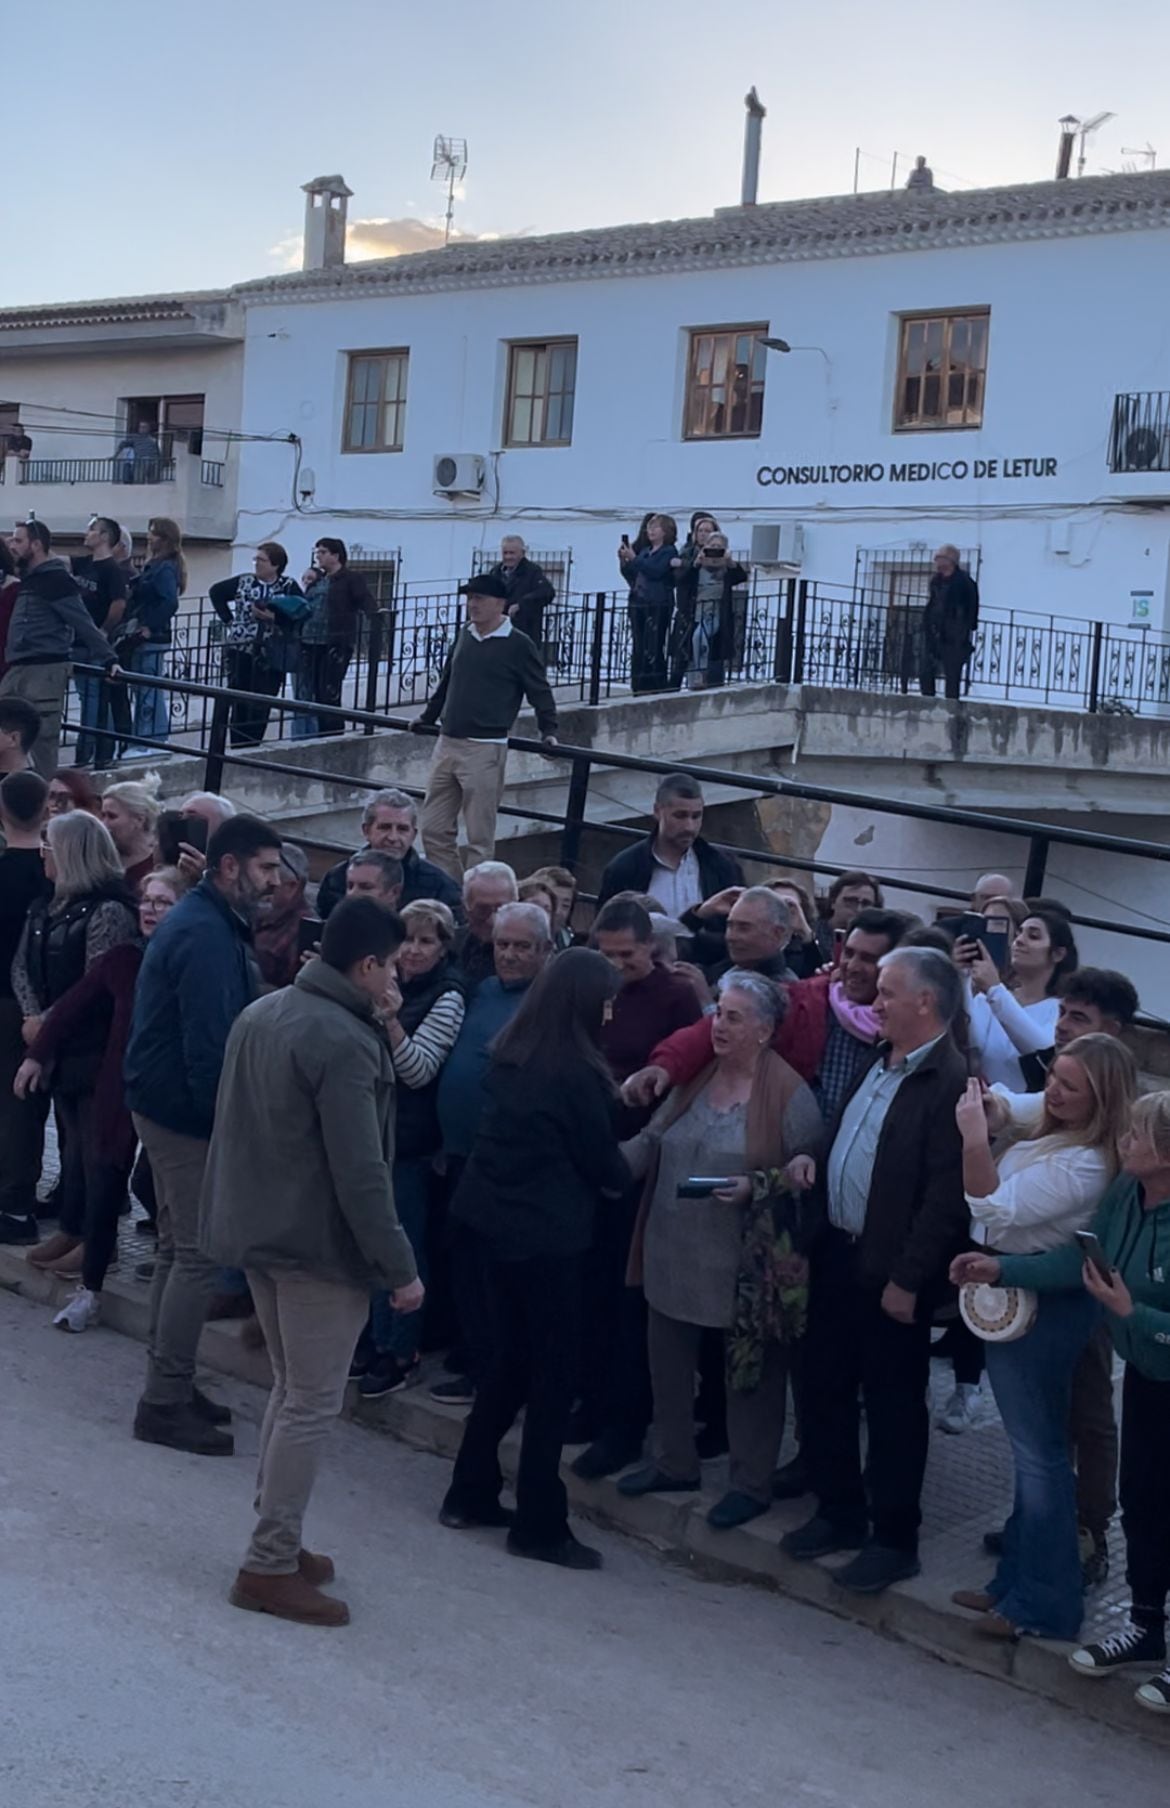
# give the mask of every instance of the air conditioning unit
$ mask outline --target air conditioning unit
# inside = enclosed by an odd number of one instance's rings
[[[805,554],[803,524],[795,522],[780,523],[758,523],[752,527],[751,563],[761,565],[802,565]]]
[[[440,454],[433,458],[433,494],[450,497],[461,495],[482,495],[486,477],[486,462],[483,456],[474,454]]]

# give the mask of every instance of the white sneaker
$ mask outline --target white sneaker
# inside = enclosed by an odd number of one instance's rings
[[[80,1286],[76,1293],[53,1319],[53,1325],[69,1332],[80,1333],[100,1322],[101,1295]]]
[[[979,1386],[975,1384],[958,1384],[936,1421],[940,1430],[953,1435],[958,1435],[972,1428],[978,1423],[981,1394]]]

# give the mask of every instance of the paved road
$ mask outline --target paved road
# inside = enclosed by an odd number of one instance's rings
[[[310,1528],[312,1543],[335,1554],[354,1624],[340,1633],[292,1627],[232,1610],[223,1599],[249,1528],[250,1462],[195,1459],[134,1444],[126,1431],[142,1363],[141,1348],[105,1330],[72,1339],[52,1330],[44,1309],[0,1293],[0,1611],[6,1660],[0,1698],[0,1800],[27,1808],[155,1808],[367,1808],[379,1801],[429,1808],[665,1808],[669,1804],[806,1804],[816,1808],[985,1808],[1149,1804],[1164,1797],[1165,1754],[778,1597],[689,1578],[613,1537],[588,1531],[604,1548],[607,1567],[599,1576],[567,1575],[508,1559],[495,1535],[446,1533],[433,1520],[447,1466],[349,1426],[339,1428]],[[245,1452],[254,1452],[259,1395],[233,1386]]]

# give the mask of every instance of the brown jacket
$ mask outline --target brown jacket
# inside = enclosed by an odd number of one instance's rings
[[[966,1063],[949,1034],[937,1044],[898,1089],[882,1127],[875,1158],[864,1228],[860,1240],[859,1278],[866,1284],[882,1288],[889,1281],[915,1294],[937,1295],[944,1287],[950,1260],[968,1244],[969,1215],[963,1186],[961,1140],[955,1119],[955,1105],[968,1080]],[[875,1061],[884,1057],[885,1045],[879,1046],[850,1091],[841,1111]],[[840,1125],[840,1113],[830,1136],[830,1147]]]

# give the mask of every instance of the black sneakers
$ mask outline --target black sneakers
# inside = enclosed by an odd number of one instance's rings
[[[1070,1667],[1079,1675],[1098,1677],[1132,1667],[1151,1668],[1165,1661],[1166,1651],[1164,1633],[1128,1620],[1119,1630],[1099,1641],[1074,1651],[1069,1658]]]
[[[234,1439],[230,1434],[200,1418],[192,1407],[162,1407],[141,1400],[136,1411],[133,1432],[135,1439],[194,1454],[231,1456],[234,1451]]]
[[[376,1400],[404,1390],[415,1377],[418,1366],[417,1360],[413,1363],[404,1363],[388,1352],[378,1352],[363,1374],[358,1379],[359,1396],[363,1400]]]

